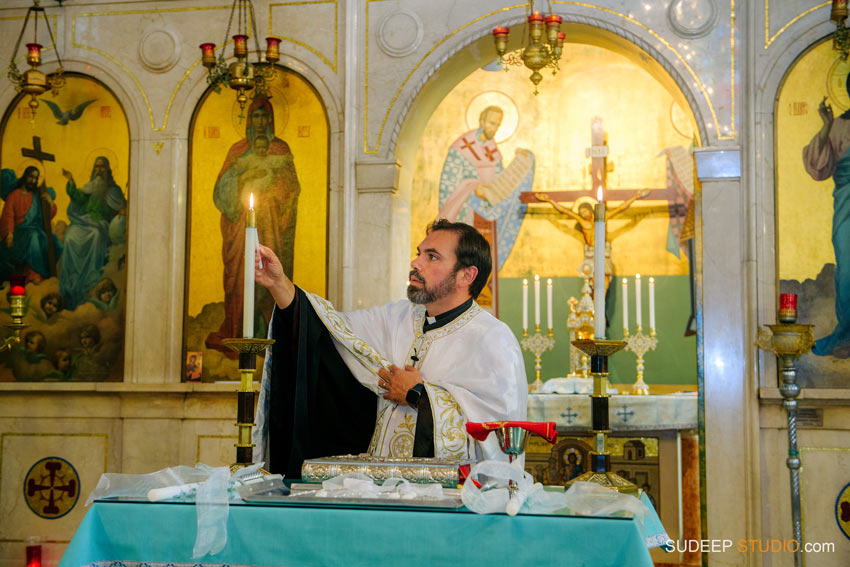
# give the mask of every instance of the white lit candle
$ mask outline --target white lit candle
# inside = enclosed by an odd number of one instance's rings
[[[552,280],[550,277],[547,281],[547,316],[548,330],[551,332],[553,328],[553,285]]]
[[[254,310],[255,276],[254,258],[258,243],[254,205],[253,192],[249,199],[249,209],[247,213],[245,234],[243,292],[243,338],[254,338]]]
[[[641,278],[640,274],[636,274],[635,277],[636,299],[636,326],[639,332],[642,328],[642,321],[641,298]]]
[[[527,332],[528,326],[528,280],[523,278],[522,287],[522,329],[524,334],[528,333]]]
[[[606,230],[606,210],[601,187],[597,190],[597,204],[594,209],[594,334],[596,339],[605,339],[605,252]]]
[[[534,275],[534,298],[535,320],[535,331],[539,331],[540,323],[540,284],[539,275]]]
[[[655,331],[655,281],[653,277],[649,277],[649,323],[650,331],[653,332]]]
[[[626,278],[622,278],[622,289],[623,307],[622,311],[623,315],[623,324],[624,334],[625,336],[628,332],[629,325],[628,320],[628,282]]]

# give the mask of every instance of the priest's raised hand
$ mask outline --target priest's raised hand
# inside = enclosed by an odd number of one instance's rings
[[[293,301],[295,294],[295,286],[284,271],[281,262],[271,249],[260,244],[255,255],[255,281],[269,290],[279,309],[285,309]]]

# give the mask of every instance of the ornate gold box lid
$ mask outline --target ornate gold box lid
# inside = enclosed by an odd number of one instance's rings
[[[446,488],[457,488],[460,476],[460,467],[471,466],[474,461],[448,458],[409,458],[403,459],[373,456],[365,455],[344,455],[304,460],[302,467],[302,483],[319,483],[343,474],[357,472],[365,474],[374,480],[377,485],[390,478],[402,478],[414,483],[437,483]]]

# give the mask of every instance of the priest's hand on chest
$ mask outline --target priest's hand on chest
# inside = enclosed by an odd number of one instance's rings
[[[418,369],[408,365],[401,369],[394,365],[390,365],[389,368],[383,368],[378,371],[379,379],[379,386],[387,391],[383,395],[384,398],[401,405],[407,405],[405,400],[408,390],[417,384],[423,382],[422,376]]]

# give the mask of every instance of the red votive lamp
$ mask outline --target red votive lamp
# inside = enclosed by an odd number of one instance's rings
[[[508,27],[499,26],[494,28],[492,32],[494,39],[496,50],[500,57],[506,52],[507,44],[508,39],[510,31]]]
[[[797,319],[797,294],[789,293],[780,293],[779,298],[778,320],[782,323],[795,323]]]
[[[27,63],[32,66],[37,66],[41,64],[41,50],[43,46],[37,43],[26,43],[27,51]]]
[[[15,296],[21,296],[25,295],[25,281],[26,281],[24,276],[10,276],[10,295]]]
[[[234,44],[234,56],[238,59],[247,57],[248,51],[247,45],[248,35],[238,34],[233,36]]]
[[[216,63],[215,52],[214,54],[215,47],[215,43],[204,43],[199,46],[202,52],[202,62],[203,66],[207,68],[211,68],[215,67]]]
[[[41,567],[42,565],[41,549],[42,545],[26,545],[26,567]]]
[[[279,46],[281,42],[281,39],[276,37],[267,37],[266,40],[267,46],[266,57],[266,61],[270,63],[275,63],[280,59],[280,55]]]
[[[536,21],[540,22],[544,21],[544,16],[537,11],[535,10],[533,13],[528,16],[528,21],[531,22]]]

